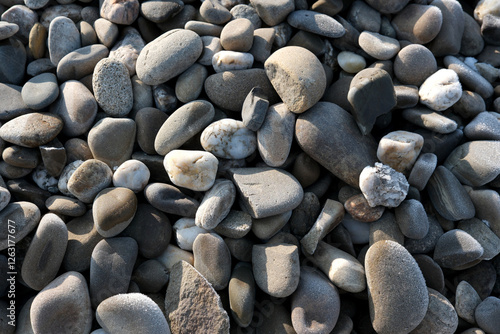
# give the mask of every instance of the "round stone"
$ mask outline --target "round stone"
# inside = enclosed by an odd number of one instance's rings
[[[428,43],[434,39],[440,31],[443,21],[443,16],[440,9],[435,6],[412,3],[407,6],[393,17],[391,23],[396,33],[399,40],[406,40],[416,44],[424,44]]]
[[[421,86],[419,90],[420,102],[430,108],[437,111],[442,111],[447,109],[457,102],[460,98],[462,94],[462,88],[458,76],[455,71],[446,69],[441,69],[427,78]]]
[[[93,203],[93,216],[95,225],[98,232],[105,237],[112,237],[117,235],[123,231],[130,223],[134,217],[137,209],[137,198],[131,189],[120,187],[116,187],[114,188],[108,188],[99,192]]]
[[[145,46],[141,52],[137,60],[136,71],[140,80],[149,85],[155,85],[163,83],[180,74],[190,67],[198,58],[201,54],[203,48],[203,44],[200,37],[194,32],[188,30],[176,29],[167,32]]]
[[[420,135],[415,133],[404,131],[393,131],[384,136],[380,141],[377,151],[377,157],[382,163],[391,167],[397,171],[406,174],[411,170],[416,160],[419,155],[424,143],[424,138]]]
[[[198,191],[205,191],[211,188],[215,181],[218,164],[218,160],[212,153],[203,151],[173,150],[168,153],[164,159],[164,166],[168,174],[170,179],[175,185]]]
[[[73,271],[69,271],[61,275],[55,279],[36,295],[31,306],[30,317],[33,331],[36,333],[47,333],[54,332],[61,333],[90,332],[92,327],[92,312],[88,288],[86,280],[82,274]]]
[[[339,65],[342,69],[348,73],[352,73],[354,74],[362,70],[366,67],[366,60],[362,56],[350,51],[341,51],[337,56],[337,60]]]
[[[367,31],[363,31],[359,36],[359,44],[362,50],[368,54],[376,59],[383,60],[387,60],[393,58],[400,50],[400,46],[399,41],[393,38],[376,33]]]
[[[252,46],[253,42],[254,26],[250,20],[243,18],[238,18],[227,23],[224,27],[221,32],[220,39],[222,47],[226,50],[245,52],[248,52]]]
[[[211,124],[203,130],[200,140],[201,144],[205,150],[220,158],[229,159],[243,159],[251,155],[256,150],[257,142],[255,133],[245,127],[242,121],[238,121],[233,119],[225,118]]]
[[[157,293],[168,283],[169,277],[169,272],[163,264],[156,260],[152,259],[151,260],[147,260],[138,266],[134,271],[132,275],[132,282],[136,283],[142,293]]]
[[[96,319],[100,326],[108,333],[118,331],[125,334],[129,334],[141,332],[146,334],[161,333],[170,333],[170,329],[163,313],[159,306],[149,297],[141,293],[126,293],[116,295],[108,298],[99,304],[96,310]]]
[[[412,331],[422,322],[428,309],[429,297],[424,278],[415,260],[405,248],[396,242],[386,240],[377,242],[368,249],[365,259],[365,266],[368,289],[370,315],[373,328],[378,332],[397,333],[406,333]],[[399,293],[391,293],[391,291],[399,291]]]
[[[208,0],[203,2],[199,9],[200,15],[204,20],[210,23],[219,25],[227,22],[231,19],[231,15],[228,9],[223,6],[222,4],[215,0]]]
[[[212,285],[215,290],[221,290],[226,288],[229,283],[231,275],[231,255],[223,239],[215,233],[202,233],[197,236],[193,244],[194,266],[207,280]]]
[[[112,180],[112,171],[104,162],[94,159],[89,159],[78,166],[74,171],[67,182],[67,190],[81,201],[85,203],[91,203],[99,192],[110,185]]]
[[[30,108],[35,110],[39,110],[44,108],[48,106],[54,102],[57,98],[59,94],[59,88],[57,83],[57,79],[55,75],[51,73],[44,73],[30,79],[23,87],[21,94],[26,105]]]
[[[394,73],[397,79],[403,83],[412,85],[419,86],[430,76],[437,71],[437,65],[436,60],[431,51],[424,46],[416,44],[410,44],[400,50],[394,60]]]
[[[50,58],[53,64],[57,66],[60,60],[69,53],[81,47],[80,34],[74,22],[70,18],[63,16],[59,16],[51,21],[48,31],[48,47]]]
[[[32,28],[38,20],[38,15],[35,11],[24,5],[24,1],[22,2],[8,2],[4,3],[6,7],[11,7],[1,13],[1,20],[14,24],[18,25],[19,29],[15,36],[15,37],[19,39],[22,44],[28,42],[29,35]]]
[[[56,114],[34,112],[14,118],[0,127],[0,137],[4,140],[17,145],[30,148],[34,148],[47,143],[54,139],[61,131],[63,127],[63,121]]]
[[[133,159],[126,161],[119,166],[113,175],[113,185],[116,187],[122,187],[127,188],[131,190],[136,193],[143,190],[148,183],[150,175],[150,171],[144,163],[138,160]]]
[[[301,113],[308,109],[321,99],[326,88],[326,76],[323,67],[316,56],[311,52],[305,48],[294,46],[290,46],[282,48],[275,52],[266,60],[265,65],[266,73],[273,86],[278,94],[290,111],[297,113]]]
[[[251,231],[252,225],[252,220],[250,215],[242,211],[230,210],[227,216],[215,227],[214,232],[222,236],[232,238],[238,239],[243,237]]]
[[[97,37],[98,41],[109,49],[113,46],[117,39],[119,34],[118,26],[110,21],[103,18],[98,18],[94,23],[94,27]]]

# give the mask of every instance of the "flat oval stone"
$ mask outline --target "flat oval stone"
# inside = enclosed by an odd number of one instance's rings
[[[451,334],[455,333],[459,322],[457,314],[453,306],[447,298],[434,289],[428,288],[429,296],[429,304],[427,312],[423,320],[412,332],[413,334],[436,333]]]
[[[190,332],[217,333],[228,333],[230,324],[229,316],[223,307],[220,297],[209,282],[191,265],[185,261],[178,261],[172,268],[170,272],[170,281],[167,288],[165,299],[165,311],[172,333],[176,333],[184,331]]]
[[[363,222],[374,222],[381,218],[385,210],[385,207],[379,206],[371,207],[366,199],[363,194],[357,194],[347,199],[344,204],[345,210],[351,215],[353,219]]]
[[[349,73],[356,73],[362,70],[366,67],[366,60],[362,56],[350,51],[343,51],[338,54],[337,59],[339,66],[345,71]]]
[[[63,220],[53,213],[49,213],[43,216],[38,226],[34,237],[31,242],[22,264],[21,274],[24,282],[32,289],[39,291],[46,287],[57,275],[65,253],[68,240],[68,231],[66,225]]]
[[[197,236],[193,244],[194,266],[207,280],[215,290],[221,290],[226,288],[229,283],[231,272],[231,255],[226,245],[221,237],[213,233],[202,233]]]
[[[24,102],[21,95],[22,87],[14,85],[8,84],[0,83],[0,94],[3,98],[3,102],[0,108],[0,121],[8,121],[14,118],[31,112],[32,111]]]
[[[251,21],[245,18],[236,18],[226,24],[222,30],[220,35],[222,47],[226,50],[236,51],[243,52],[247,52],[251,49],[253,42],[254,26]]]
[[[159,130],[162,126],[169,116],[165,113],[155,108],[149,107],[145,107],[140,109],[135,115],[134,119],[136,123],[137,127],[137,142],[142,151],[147,154],[156,155],[157,153],[155,150],[154,145],[155,139]]]
[[[368,165],[373,165],[376,160],[376,145],[371,136],[362,136],[354,119],[349,113],[333,103],[325,102],[319,102],[306,113],[297,119],[295,129],[295,134],[297,141],[304,152],[319,163],[333,174],[342,180],[355,188],[359,188],[359,176],[364,168]],[[346,140],[346,138],[351,138],[351,140]],[[321,150],[317,149],[321,146]]]
[[[291,298],[291,318],[293,326],[298,332],[324,333],[331,332],[337,322],[340,311],[340,299],[337,288],[327,280],[315,269],[305,266],[301,266],[300,281],[298,286]]]
[[[395,210],[396,221],[402,233],[407,237],[413,239],[421,239],[425,237],[428,233],[429,229],[429,222],[424,207],[421,202],[414,199],[409,199],[402,202]]]
[[[95,159],[101,160],[110,166],[114,170],[125,161],[130,159],[135,141],[136,131],[136,125],[133,120],[126,118],[116,118],[106,117],[96,123],[89,132],[88,137],[88,141],[89,147]]]
[[[96,309],[101,302],[112,296],[127,292],[130,282],[132,271],[137,258],[138,248],[136,241],[128,237],[118,237],[100,240],[92,252],[90,268],[90,281],[89,286],[91,302],[93,307]]]
[[[250,215],[245,212],[241,211],[234,210],[230,210],[227,216],[214,228],[214,232],[222,236],[232,238],[238,239],[243,237],[251,231],[252,225],[252,219]]]
[[[64,5],[60,5],[50,6],[45,8],[40,18],[40,23],[47,29],[49,29],[50,24],[52,20],[59,16],[69,17],[73,22],[79,22],[82,18],[81,12],[83,8],[79,5],[75,4],[68,4]]]
[[[48,31],[48,49],[51,62],[57,66],[60,60],[69,53],[81,47],[80,34],[74,22],[70,19],[68,17],[60,16],[51,21]]]
[[[99,42],[104,45],[109,49],[113,46],[117,39],[119,34],[118,26],[110,21],[103,18],[98,18],[94,23],[94,28]]]
[[[208,76],[208,72],[207,68],[199,63],[195,63],[178,77],[175,86],[175,94],[178,100],[182,102],[187,103],[196,100],[200,95],[203,89],[204,82]]]
[[[234,120],[234,119],[225,118],[217,121],[211,124],[203,130],[200,139],[201,144],[205,150],[220,158],[229,159],[243,159],[251,155],[257,149],[257,142],[255,133],[244,126],[243,122]]]
[[[468,282],[464,280],[459,283],[456,288],[455,301],[455,308],[457,313],[459,317],[472,324],[476,322],[474,312],[476,308],[482,301],[480,297],[476,291]]]
[[[478,241],[466,232],[458,229],[454,229],[445,233],[439,238],[434,250],[433,258],[442,268],[455,268],[460,267],[478,259],[483,255],[484,250]]]
[[[437,133],[444,134],[452,133],[457,129],[458,125],[455,121],[439,113],[424,107],[420,106],[421,107],[409,108],[402,110],[402,117],[409,122],[416,125]]]
[[[87,284],[83,275],[77,272],[70,271],[61,275],[55,279],[36,295],[31,306],[30,313],[31,324],[34,332],[45,333],[55,332],[60,333],[90,332],[92,327],[92,312]]]
[[[217,158],[211,153],[203,151],[173,150],[164,157],[164,167],[168,174],[170,179],[175,185],[198,191],[205,191],[211,188],[215,180],[218,164]]]
[[[376,33],[367,31],[363,31],[359,37],[359,44],[362,50],[368,54],[376,59],[383,60],[388,60],[394,57],[400,50],[400,46],[399,41],[393,38]]]
[[[409,332],[416,328],[424,318],[428,308],[429,298],[424,278],[415,260],[405,248],[396,242],[386,240],[377,242],[368,249],[365,259],[365,267],[367,280],[370,315],[373,327],[377,332],[398,333]],[[400,291],[400,293],[390,293],[390,291]]]
[[[36,168],[40,162],[40,153],[37,149],[27,148],[15,145],[13,145],[4,149],[2,153],[2,159],[7,163],[12,166],[24,168]]]
[[[214,54],[212,58],[212,65],[216,73],[227,71],[237,70],[248,69],[252,67],[254,61],[254,57],[251,53],[231,51],[222,50]]]
[[[278,104],[268,108],[265,118],[261,126],[257,132],[257,146],[261,157],[268,166],[274,167],[278,167],[283,165],[288,157],[292,146],[295,123],[295,115],[288,109],[284,103]]]
[[[297,113],[301,113],[310,108],[320,100],[326,88],[326,75],[322,66],[317,57],[311,52],[305,48],[294,46],[288,46],[275,51],[264,63],[266,73],[273,86],[278,94],[290,111]]]
[[[163,183],[151,183],[145,187],[144,194],[148,202],[155,208],[164,212],[186,217],[194,217],[199,206],[199,202],[193,198],[184,194],[177,187]]]
[[[268,245],[266,244],[254,245],[252,251],[252,263],[255,280],[258,287],[271,296],[280,298],[289,296],[298,288],[300,277],[300,267],[298,250],[297,246],[283,243]]]
[[[137,59],[136,71],[139,78],[145,83],[149,85],[156,85],[167,81],[183,72],[191,66],[198,58],[201,54],[203,48],[203,44],[200,37],[192,31],[180,29],[176,29],[167,32],[145,46]]]
[[[123,231],[130,223],[134,217],[137,209],[137,199],[133,191],[127,188],[119,187],[109,188],[100,191],[94,200],[93,205],[93,216],[97,231],[104,237],[112,237],[117,235]]]
[[[0,26],[0,40],[6,39],[11,37],[19,31],[19,27],[16,23],[12,23],[4,21],[1,21]]]
[[[47,143],[54,139],[61,131],[63,127],[63,122],[60,117],[54,114],[34,112],[25,115],[19,116],[4,124],[0,129],[0,137],[4,140],[17,145],[25,147],[33,148]]]
[[[384,136],[380,141],[377,151],[377,156],[382,163],[385,164],[402,173],[406,173],[410,171],[419,155],[425,140],[421,135],[415,133],[404,131],[393,131]]]
[[[253,25],[255,29],[261,28],[262,24],[262,22],[254,7],[244,4],[237,4],[237,5],[232,8],[231,8],[230,12],[233,17],[233,19],[244,18],[250,20]]]
[[[100,7],[100,16],[114,23],[124,25],[129,25],[133,23],[137,18],[139,14],[139,9],[140,5],[138,0],[115,1],[111,0],[105,0]]]
[[[34,110],[39,110],[44,108],[48,106],[54,102],[57,98],[59,94],[59,88],[57,83],[57,79],[55,75],[51,73],[44,73],[34,77],[26,82],[21,93],[23,100],[28,107]]]
[[[472,218],[472,219],[460,221],[457,228],[462,230],[466,232],[470,235],[480,243],[484,250],[482,257],[482,259],[486,260],[490,260],[497,256],[500,252],[500,239],[491,228],[487,225],[481,220],[476,218]]]
[[[150,172],[147,166],[142,162],[138,160],[132,159],[126,161],[119,166],[113,175],[113,185],[116,187],[124,187],[129,189],[136,193],[141,192],[148,183],[150,176]]]
[[[112,180],[112,170],[103,162],[96,159],[89,159],[82,163],[74,170],[67,183],[67,190],[81,201],[85,203],[91,203],[99,192],[109,186]]]
[[[217,24],[223,24],[227,22],[231,19],[231,15],[228,9],[218,2],[214,0],[209,0],[203,3],[199,10],[200,12],[200,16],[206,21],[210,23]]]
[[[310,10],[296,10],[287,17],[287,21],[292,27],[313,33],[322,36],[330,38],[338,38],[343,36],[346,32],[343,26],[331,16]]]
[[[220,179],[215,181],[214,185],[206,192],[200,205],[196,213],[195,220],[196,225],[207,230],[214,229],[228,214],[236,198],[236,190],[234,184],[229,180]]]
[[[146,1],[140,4],[140,8],[141,14],[147,19],[152,22],[157,23],[161,23],[167,21],[178,14],[183,9],[184,5],[183,1],[176,0],[174,1]]]
[[[119,331],[123,333],[166,333],[170,333],[170,329],[162,311],[158,305],[149,297],[141,293],[126,293],[113,296],[100,303],[96,310],[96,320],[106,332],[110,333],[115,331]]]
[[[15,221],[15,230],[13,234],[17,243],[19,242],[35,228],[39,222],[41,217],[40,209],[34,204],[30,202],[21,201],[19,202],[13,202],[7,205],[0,213],[0,222],[2,227],[0,237],[0,251],[9,248],[8,235],[12,234],[7,234],[9,221]]]
[[[161,155],[165,155],[171,151],[177,149],[211,123],[214,117],[215,113],[214,107],[210,102],[202,100],[198,100],[187,103],[172,113],[159,129],[154,142],[154,146],[157,153]]]
[[[38,185],[34,185],[26,180],[21,178],[16,179],[7,182],[7,187],[12,196],[19,201],[28,201],[35,204],[40,210],[44,210],[44,204],[47,198],[48,198],[53,194],[45,190],[41,189]]]
[[[71,217],[75,217],[82,216],[87,210],[87,209],[84,203],[76,199],[70,197],[55,195],[50,197],[46,200],[45,204],[48,210],[57,214]]]
[[[440,215],[449,220],[454,221],[473,218],[475,214],[475,208],[467,192],[453,173],[443,166],[438,166],[432,175],[427,185],[427,190],[431,201],[434,207]]]
[[[254,311],[255,297],[255,281],[253,276],[252,267],[247,263],[240,262],[234,267],[228,287],[230,306],[233,318],[239,326],[248,327],[251,323]]]
[[[286,171],[278,169],[265,167],[259,168],[232,168],[229,172],[234,183],[240,195],[240,206],[254,218],[263,218],[268,217],[286,212],[295,208],[301,203],[303,196],[303,192],[302,188],[296,179]]]
[[[420,44],[425,44],[433,40],[439,32],[442,26],[443,18],[441,11],[438,7],[421,4],[413,3],[407,6],[395,15],[391,22],[399,40],[407,40],[413,43]]]
[[[18,85],[22,84],[25,73],[25,69],[27,58],[26,50],[23,44],[17,38],[12,38],[2,41],[0,39],[0,55],[3,60],[0,66],[0,79],[2,83]]]
[[[38,21],[31,29],[29,34],[29,38],[28,45],[29,50],[35,59],[39,59],[44,57],[47,49],[46,44],[48,33],[47,29],[41,24]],[[51,61],[49,60],[50,64],[53,65]]]
[[[210,75],[205,81],[205,91],[211,101],[216,105],[224,109],[240,112],[245,99],[249,92],[256,86],[260,86],[269,98],[270,103],[278,103],[278,97],[266,74],[265,70],[258,68],[251,68],[253,69],[231,71],[227,71]]]
[[[128,70],[121,61],[108,58],[104,58],[97,63],[94,69],[92,80],[93,91],[97,102],[102,109],[108,114],[114,117],[120,117],[125,116],[131,111],[133,104],[133,97],[132,86]]]
[[[70,80],[78,80],[90,74],[92,74],[97,63],[102,59],[108,56],[109,50],[107,47],[101,44],[95,44],[91,45],[88,45],[68,53],[61,59],[57,65],[57,76],[60,81],[63,82]]]

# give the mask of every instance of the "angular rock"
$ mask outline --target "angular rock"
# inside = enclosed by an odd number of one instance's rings
[[[289,14],[295,10],[295,4],[293,0],[284,0],[272,1],[272,2],[264,0],[251,0],[250,3],[255,9],[257,13],[264,23],[265,23],[269,26],[274,26],[284,21]]]
[[[369,205],[373,207],[380,205],[388,207],[397,207],[405,198],[409,189],[409,185],[404,175],[387,166],[380,163],[375,163],[375,167],[368,166],[364,168],[359,177],[359,186]]]
[[[449,108],[459,100],[462,94],[462,89],[457,72],[447,69],[441,69],[430,76],[424,81],[419,90],[420,102],[430,108],[437,111],[443,111]]]

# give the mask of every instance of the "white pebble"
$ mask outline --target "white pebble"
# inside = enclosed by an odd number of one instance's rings
[[[254,62],[254,58],[252,54],[248,53],[232,51],[225,51],[220,51],[214,54],[212,58],[212,65],[216,73],[217,72],[222,72],[226,71],[247,69],[251,68]]]
[[[448,69],[441,69],[427,78],[421,86],[419,90],[420,102],[430,108],[436,111],[444,111],[456,103],[460,98],[462,94],[462,88],[458,76],[455,71]]]
[[[196,191],[205,191],[211,188],[215,181],[218,165],[218,160],[213,154],[204,151],[180,150],[173,150],[164,157],[164,166],[172,183],[178,186],[187,188]]]
[[[361,56],[353,52],[347,51],[343,51],[338,54],[337,59],[339,65],[345,72],[352,73],[356,73],[360,71],[366,67],[366,63],[365,59]]]
[[[364,168],[359,177],[359,183],[360,189],[367,200],[369,205],[373,207],[380,205],[387,207],[397,207],[406,197],[409,187],[409,185],[404,175],[381,163],[375,163],[375,167],[368,166]]]
[[[116,187],[124,187],[130,189],[136,193],[144,189],[144,188],[148,183],[150,176],[150,172],[147,166],[141,161],[132,159],[124,162],[118,167],[113,176],[113,185]]]
[[[182,218],[177,220],[173,226],[173,228],[176,234],[176,238],[178,246],[183,250],[192,251],[194,241],[199,234],[203,233],[207,233],[208,231],[200,227],[195,224],[195,219],[189,218]]]
[[[243,122],[227,118],[226,119],[222,119],[211,124],[202,132],[200,140],[204,149],[209,152],[220,158],[229,159],[243,159],[251,155],[257,149],[257,143],[256,134],[244,126]]]

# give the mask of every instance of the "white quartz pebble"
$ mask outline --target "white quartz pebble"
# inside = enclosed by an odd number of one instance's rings
[[[237,70],[248,69],[252,67],[254,60],[254,56],[250,53],[223,50],[218,52],[213,55],[212,60],[212,65],[216,73],[226,71]]]
[[[199,234],[203,233],[207,233],[208,231],[200,227],[195,224],[195,219],[191,218],[182,218],[177,220],[173,226],[173,228],[176,234],[176,238],[178,246],[183,250],[192,251],[194,241]]]
[[[118,167],[113,176],[113,185],[116,187],[124,187],[130,189],[136,193],[144,189],[144,188],[148,183],[150,175],[150,172],[147,166],[142,162],[138,160],[132,159],[124,162]]]
[[[420,102],[430,108],[436,111],[444,111],[456,103],[460,98],[462,94],[462,88],[457,74],[455,71],[447,69],[441,69],[436,72],[427,78],[421,86],[419,90]]]
[[[387,207],[397,207],[405,199],[409,189],[409,185],[404,175],[396,171],[390,167],[381,163],[375,163],[375,167],[368,166],[364,168],[359,177],[359,183],[360,189],[367,200],[369,205],[373,207],[380,205]]]
[[[218,160],[213,154],[204,151],[186,150],[173,150],[164,157],[164,166],[172,183],[178,186],[187,188],[196,191],[205,191],[211,188],[215,180],[218,167]]]
[[[229,159],[243,159],[251,155],[256,150],[257,144],[256,134],[252,131],[245,127],[242,121],[238,121],[233,119],[225,118],[210,124],[202,133],[200,139],[202,147],[209,152],[220,158]]]

